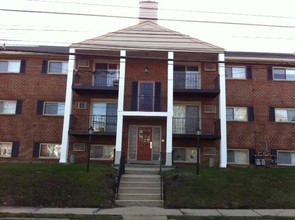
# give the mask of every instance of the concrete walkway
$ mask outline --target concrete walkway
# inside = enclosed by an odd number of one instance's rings
[[[28,214],[68,214],[91,215],[111,215],[115,216],[119,215],[124,217],[125,216],[156,216],[209,216],[247,216],[252,217],[267,216],[290,217],[295,217],[295,209],[167,209],[156,207],[144,207],[140,206],[128,207],[123,207],[107,209],[89,208],[49,208],[27,207],[10,207],[0,206],[0,213],[6,213],[17,214],[21,213]]]

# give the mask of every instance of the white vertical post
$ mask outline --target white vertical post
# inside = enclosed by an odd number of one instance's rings
[[[118,165],[120,164],[120,160],[122,149],[123,120],[124,102],[125,78],[126,56],[126,52],[125,50],[121,50],[120,55],[121,56],[120,61],[120,69],[119,82],[118,101],[117,120],[116,142],[115,157],[115,159],[114,164]]]
[[[172,166],[172,141],[173,133],[172,129],[173,125],[173,70],[174,60],[173,62],[174,56],[174,52],[168,52],[168,73],[167,92],[167,115],[166,134],[166,166]]]
[[[68,131],[69,131],[71,113],[72,107],[71,109],[72,103],[72,94],[73,96],[72,88],[74,72],[75,64],[75,49],[71,48],[68,62],[67,83],[66,88],[65,105],[64,118],[63,125],[62,140],[62,144],[60,158],[59,162],[62,163],[67,163],[68,159],[69,139]]]
[[[224,61],[225,61],[224,53],[220,53],[218,59],[219,63],[218,67],[219,75],[220,88],[219,103],[219,111],[221,139],[220,142],[220,168],[226,168],[227,166],[227,134],[226,113],[226,90],[225,69],[225,65]]]

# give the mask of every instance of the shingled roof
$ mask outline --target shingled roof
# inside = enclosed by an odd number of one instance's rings
[[[72,48],[86,50],[137,50],[164,51],[187,52],[214,52],[218,53],[224,51],[224,49],[208,43],[166,28],[159,25],[154,22],[147,20],[136,25],[128,27],[124,29],[113,32],[77,43],[72,44],[70,47]]]

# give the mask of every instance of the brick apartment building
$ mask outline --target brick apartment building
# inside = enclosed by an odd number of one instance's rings
[[[163,27],[157,24],[157,2],[143,1],[141,5],[140,21],[136,25],[92,39],[73,44],[69,47],[3,47],[0,52],[0,124],[0,162],[53,162],[68,163],[73,157],[77,163],[83,163],[87,160],[89,151],[92,162],[118,164],[123,151],[127,163],[138,162],[158,163],[161,154],[167,167],[178,163],[197,163],[198,155],[202,166],[214,166],[225,167],[231,164],[243,165],[256,164],[264,165],[265,159],[270,163],[281,165],[295,165],[295,123],[295,67],[294,56],[290,54],[255,53],[247,52],[228,52],[221,48]],[[93,128],[93,134],[89,134],[89,128]],[[152,13],[146,8],[153,8]]]

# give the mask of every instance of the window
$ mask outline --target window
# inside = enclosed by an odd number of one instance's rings
[[[177,89],[199,89],[201,88],[201,84],[199,68],[198,66],[190,65],[175,65],[174,68],[174,88]]]
[[[293,109],[288,109],[276,108],[275,111],[275,121],[278,122],[295,122],[295,108]]]
[[[16,113],[17,101],[8,101],[0,100],[0,114],[14,114]]]
[[[55,74],[60,74],[58,73],[67,74],[68,68],[68,62],[66,61],[49,61],[48,64],[48,73]]]
[[[195,134],[197,129],[200,125],[199,108],[199,106],[179,105],[174,105],[173,108],[173,133],[184,134]]]
[[[90,157],[91,159],[106,160],[113,160],[114,156],[114,151],[115,147],[113,146],[105,146],[95,145],[91,145]]]
[[[94,81],[94,85],[97,86],[109,87],[116,86],[118,85],[119,75],[119,66],[118,64],[102,63],[97,63],[95,67]]]
[[[73,151],[85,151],[85,143],[74,143],[73,146]]]
[[[140,82],[134,81],[136,82],[132,82],[132,91],[131,110],[134,111],[160,111],[161,109],[161,82]]]
[[[205,147],[204,150],[204,155],[216,155],[216,148],[214,147]]]
[[[173,158],[174,162],[181,162],[196,163],[197,161],[197,155],[198,157],[197,149],[195,148],[188,148],[174,147],[173,150]]]
[[[12,143],[10,142],[0,142],[0,157],[11,157],[12,155]]]
[[[295,68],[272,68],[273,79],[276,80],[295,80]]]
[[[64,103],[60,102],[44,102],[44,110],[43,115],[61,116],[65,115],[64,114],[64,110],[65,106]]]
[[[153,99],[154,93],[154,83],[150,82],[141,82],[139,85],[139,111],[152,111],[153,109]]]
[[[230,164],[249,164],[249,150],[238,149],[236,150],[229,149],[228,151],[227,149],[227,162]]]
[[[6,61],[0,60],[0,72],[11,73],[20,73],[21,71],[21,60],[12,60]]]
[[[91,125],[94,129],[95,131],[104,132],[116,132],[117,116],[117,110],[118,106],[117,103],[109,103],[97,102],[93,102],[92,104],[92,108]]]
[[[239,66],[229,66],[225,67],[225,75],[227,79],[251,79],[252,77],[252,71],[250,65],[249,67]]]
[[[250,121],[248,115],[248,108],[246,107],[227,107],[226,110],[226,117],[227,121]],[[253,112],[253,110],[250,111]]]
[[[60,144],[46,143],[42,143],[40,144],[39,153],[39,157],[42,158],[47,158],[58,159],[60,156],[61,146]]]
[[[280,165],[295,165],[295,151],[278,151],[277,154],[278,154],[277,163]]]

